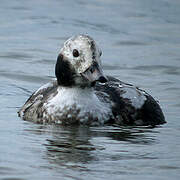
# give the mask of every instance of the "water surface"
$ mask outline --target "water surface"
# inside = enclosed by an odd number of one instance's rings
[[[2,0],[0,8],[0,83],[0,143],[0,179],[4,180],[47,179],[75,179],[79,180],[84,179],[134,179],[159,179],[180,179],[180,110],[180,33],[180,2],[176,0],[127,0],[116,1],[104,0],[81,1],[39,0],[24,1],[20,0],[8,1]],[[113,76],[144,89],[158,99],[165,114],[167,124],[157,128],[137,127],[63,127],[51,125],[41,125],[23,121],[17,115],[18,110],[34,90],[54,77],[54,67],[57,55],[63,42],[69,37],[80,33],[86,33],[93,37],[102,49],[103,53],[102,59],[105,73]]]

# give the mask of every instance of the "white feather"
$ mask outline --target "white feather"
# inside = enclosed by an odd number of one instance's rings
[[[137,109],[140,109],[143,105],[145,103],[146,99],[145,95],[136,89],[136,87],[133,88],[133,87],[124,86],[123,89],[123,91],[125,91],[124,95],[123,93],[122,96],[124,98],[126,98],[130,100],[132,105]]]
[[[86,124],[86,123],[88,119],[87,114],[88,114],[95,119],[97,119],[99,124],[103,124],[109,120],[112,113],[110,105],[99,101],[99,100],[92,89],[90,88],[84,88],[86,89],[78,88],[72,88],[58,87],[58,91],[57,95],[50,100],[45,104],[44,103],[44,108],[48,110],[47,111],[48,115],[52,116],[56,115],[60,117],[68,110],[75,108],[76,110],[80,110],[80,111],[77,118],[79,119],[81,123]],[[71,115],[72,114],[67,115],[70,117]]]

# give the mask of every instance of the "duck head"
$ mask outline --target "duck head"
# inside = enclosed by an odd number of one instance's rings
[[[58,84],[58,85],[65,86],[76,86],[87,87],[95,85],[96,80],[102,83],[103,83],[107,82],[107,78],[103,75],[102,67],[100,57],[102,53],[101,51],[95,42],[92,38],[86,35],[76,35],[78,36],[74,36],[66,41],[61,49],[57,59],[55,70],[55,74],[57,78]]]

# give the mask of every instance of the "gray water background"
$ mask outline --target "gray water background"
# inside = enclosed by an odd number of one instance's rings
[[[40,180],[73,179],[90,179],[137,180],[146,179],[159,180],[180,179],[180,0],[93,0],[89,1],[77,0],[33,0],[29,1],[21,0],[6,1],[0,0],[0,180],[29,180],[36,179]],[[156,128],[136,127],[113,127],[109,126],[101,127],[65,127],[50,125],[41,125],[21,120],[17,115],[17,111],[31,94],[35,90],[54,77],[54,67],[58,53],[63,42],[69,37],[81,33],[87,33],[95,39],[103,51],[102,61],[106,74],[114,76],[126,82],[132,83],[144,89],[158,99],[165,114],[167,124]]]

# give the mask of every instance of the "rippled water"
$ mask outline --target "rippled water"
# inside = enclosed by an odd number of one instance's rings
[[[180,0],[123,0],[119,1],[101,0],[84,1],[80,0],[75,1],[45,0],[33,0],[29,1],[19,0],[8,1],[2,0],[0,8],[0,106],[0,179],[6,180],[43,179],[79,179],[134,179],[168,179],[180,179],[180,50]],[[103,63],[106,74],[112,75],[130,83],[134,84],[146,90],[159,100],[165,114],[167,124],[153,129],[149,128],[117,127],[106,126],[102,127],[64,127],[49,125],[41,125],[23,121],[18,117],[16,112],[34,90],[54,77],[54,66],[58,52],[64,40],[72,35],[86,32],[95,39],[103,50]]]

